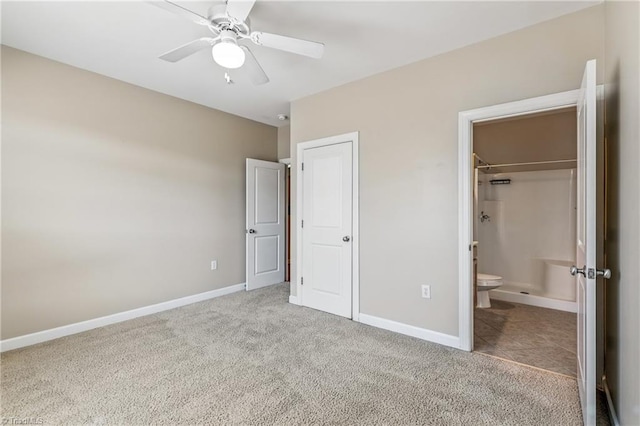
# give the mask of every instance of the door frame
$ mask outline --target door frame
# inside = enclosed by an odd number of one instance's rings
[[[352,256],[352,311],[351,320],[359,321],[360,308],[359,297],[360,293],[359,276],[359,131],[302,142],[297,145],[296,170],[297,177],[296,182],[296,276],[297,303],[303,305],[303,289],[300,280],[303,259],[302,254],[303,241],[302,222],[304,199],[303,188],[304,174],[302,170],[302,162],[304,150],[309,149],[351,142],[352,146],[352,234],[351,238]]]
[[[473,351],[473,325],[474,317],[472,272],[473,268],[472,246],[473,240],[472,230],[473,212],[473,194],[471,174],[472,167],[473,139],[473,124],[477,123],[547,111],[560,109],[577,105],[580,90],[572,90],[563,92],[470,110],[460,112],[458,123],[458,197],[459,209],[458,227],[459,309],[459,325],[460,349],[467,351]],[[602,90],[602,86],[598,86],[598,90]]]
[[[280,163],[285,164],[285,282],[290,282],[291,278],[290,271],[290,263],[291,255],[290,251],[291,245],[291,231],[290,227],[291,225],[290,221],[291,217],[291,180],[292,176],[291,171],[291,166],[292,162],[290,157],[277,160]]]

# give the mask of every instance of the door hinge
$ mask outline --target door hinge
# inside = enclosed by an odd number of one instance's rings
[[[304,171],[304,164],[302,161],[301,166],[301,170]]]
[[[300,284],[303,285],[303,277],[301,277]]]
[[[304,225],[304,220],[301,220],[301,226],[303,229]]]

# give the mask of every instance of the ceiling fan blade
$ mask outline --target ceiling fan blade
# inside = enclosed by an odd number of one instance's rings
[[[256,0],[227,0],[227,6],[226,11],[228,15],[232,17],[241,22],[245,21],[254,5]]]
[[[240,46],[245,53],[245,63],[241,69],[244,70],[253,84],[256,85],[261,85],[270,82],[268,77],[250,50],[245,46]]]
[[[217,39],[213,38],[209,38],[205,37],[192,41],[177,48],[167,52],[160,56],[160,59],[170,62],[176,62],[205,48],[210,47],[214,45]]]
[[[285,36],[255,31],[251,33],[251,40],[256,44],[289,52],[314,58],[318,59],[322,57],[324,50],[324,44]]]
[[[188,19],[197,24],[205,26],[210,26],[210,21],[206,18],[196,13],[177,4],[170,1],[165,0],[163,1],[147,1],[149,3],[173,13],[179,15]]]

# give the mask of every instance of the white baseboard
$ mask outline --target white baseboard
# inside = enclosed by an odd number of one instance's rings
[[[567,301],[558,299],[549,298],[526,294],[517,293],[498,289],[489,291],[490,299],[498,300],[515,303],[519,303],[533,306],[565,311],[568,312],[577,313],[578,306],[576,302]]]
[[[459,349],[460,345],[460,339],[456,336],[446,334],[401,323],[373,316],[361,313],[359,315],[359,322],[372,326],[395,332],[439,344]]]
[[[0,352],[3,352],[28,346],[101,327],[152,314],[219,297],[244,290],[246,286],[244,283],[234,285],[189,296],[110,315],[67,325],[0,341]]]
[[[606,397],[608,409],[609,418],[613,426],[620,426],[610,392],[606,378],[607,377],[603,377],[602,382],[603,387]]]
[[[289,303],[297,305],[300,305],[298,298],[295,296],[290,295],[289,298]]]

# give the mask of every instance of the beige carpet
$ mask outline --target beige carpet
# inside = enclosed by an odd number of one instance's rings
[[[2,354],[1,410],[2,418],[39,418],[46,424],[72,423],[117,424],[389,424],[454,424],[579,425],[581,418],[575,380],[502,361],[479,354],[471,354],[378,329],[287,303],[288,286],[281,285],[248,293],[243,292]]]

